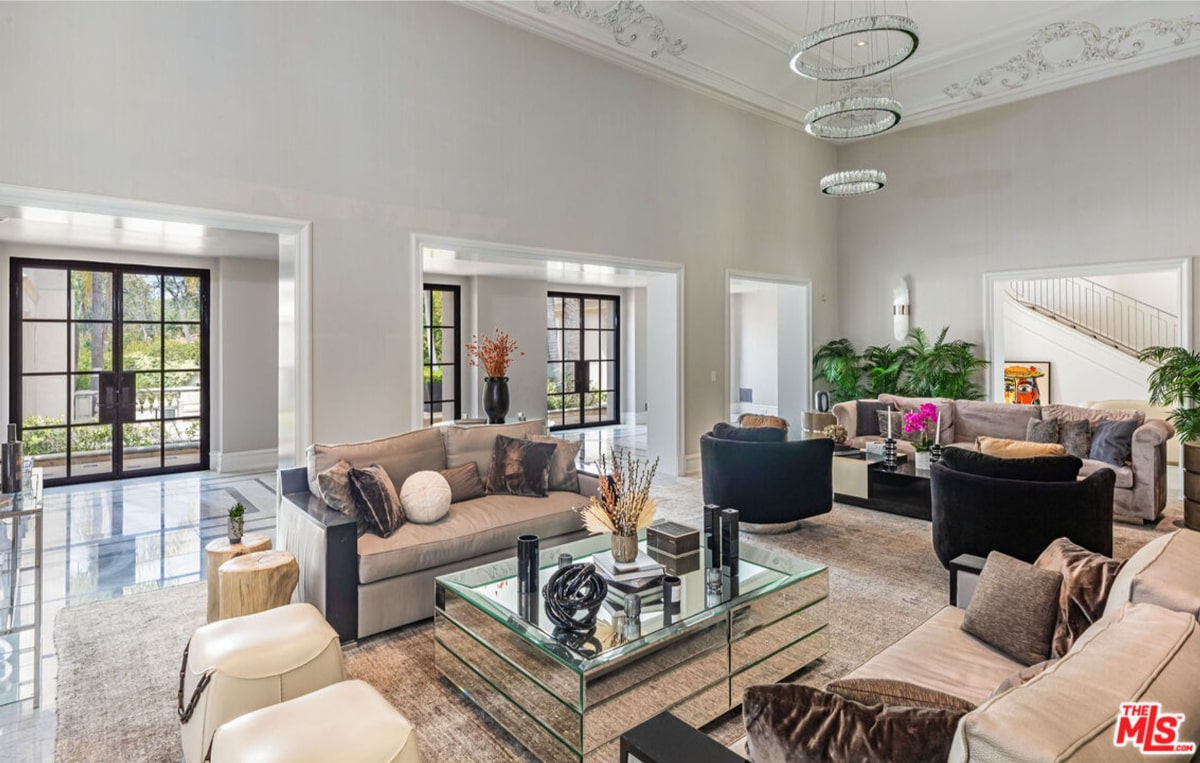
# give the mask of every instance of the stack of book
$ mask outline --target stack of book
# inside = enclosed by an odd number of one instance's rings
[[[640,592],[660,582],[664,572],[663,565],[652,558],[645,551],[639,551],[637,558],[628,563],[615,562],[610,552],[602,552],[594,555],[591,560],[597,571],[606,581],[611,589],[628,593]]]

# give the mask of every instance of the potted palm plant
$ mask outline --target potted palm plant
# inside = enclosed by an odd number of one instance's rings
[[[1185,526],[1194,530],[1200,530],[1200,353],[1192,352],[1180,347],[1153,346],[1139,353],[1138,360],[1158,365],[1148,376],[1148,390],[1151,404],[1174,407],[1169,419],[1182,443],[1182,459],[1184,468]]]
[[[850,340],[842,338],[830,341],[818,348],[813,358],[815,378],[823,380],[830,386],[830,396],[835,403],[857,399],[861,390],[859,382],[861,371],[858,353]]]
[[[975,355],[975,344],[962,340],[945,341],[949,327],[944,327],[932,343],[925,331],[918,327],[911,330],[903,350],[905,357],[905,392],[914,397],[937,397],[966,400],[982,399],[982,388],[979,383],[980,372],[988,363]]]

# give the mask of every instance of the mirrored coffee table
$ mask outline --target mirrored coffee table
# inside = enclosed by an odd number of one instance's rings
[[[555,639],[539,592],[556,568],[559,553],[569,553],[579,563],[610,547],[607,535],[540,550],[538,594],[532,606],[521,607],[514,558],[436,578],[435,654],[436,668],[542,761],[617,761],[620,734],[664,710],[697,727],[740,705],[745,687],[782,680],[828,651],[828,575],[826,567],[743,541],[737,578],[723,577],[720,592],[706,588],[707,549],[700,549],[700,568],[683,576],[680,611],[667,615],[649,603],[634,623],[606,606],[601,608],[593,641],[576,649]]]

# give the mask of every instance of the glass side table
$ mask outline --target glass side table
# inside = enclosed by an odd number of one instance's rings
[[[35,708],[40,705],[42,657],[41,629],[42,619],[42,552],[43,548],[42,493],[42,469],[34,469],[28,489],[24,493],[0,495],[0,705],[32,699]],[[26,658],[32,652],[32,665]]]

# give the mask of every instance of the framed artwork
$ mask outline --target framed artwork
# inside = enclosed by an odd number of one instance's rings
[[[1051,379],[1051,364],[1047,362],[1006,361],[1004,365],[1005,403],[1018,404],[1046,405],[1050,403]]]

